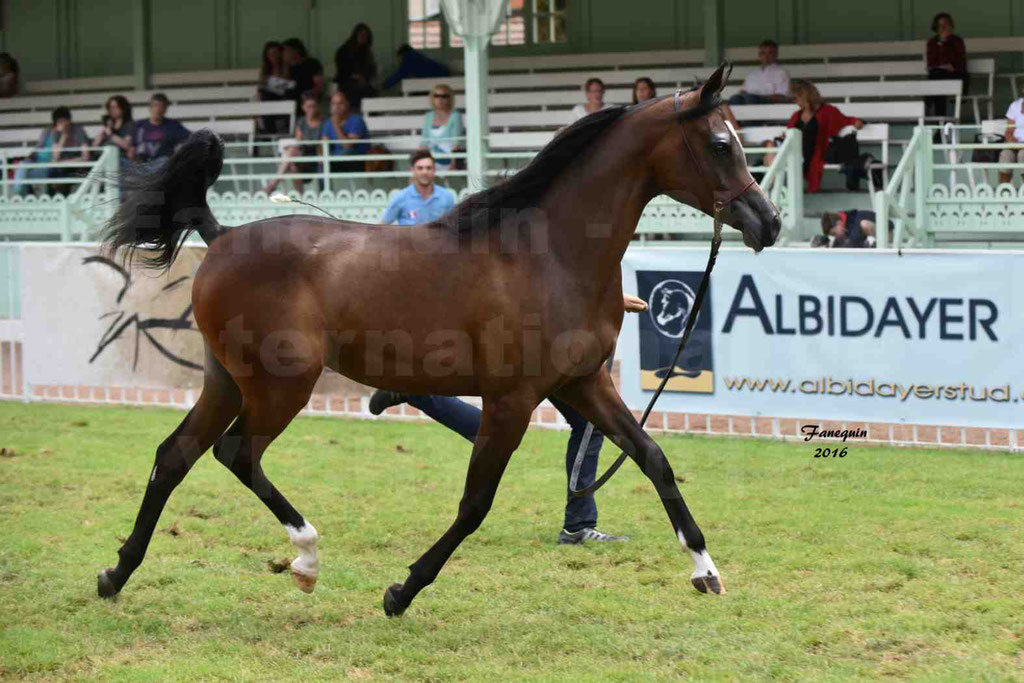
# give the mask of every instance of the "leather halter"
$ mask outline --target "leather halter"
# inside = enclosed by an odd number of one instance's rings
[[[684,122],[680,120],[680,133],[686,148],[694,165],[698,170],[702,178],[712,192],[713,202],[713,211],[717,223],[719,212],[725,208],[750,188],[756,182],[753,178],[741,188],[733,193],[726,190],[717,190],[704,165],[699,162],[683,128]],[[678,114],[684,111],[682,103],[683,90],[676,90],[673,100],[675,112]]]

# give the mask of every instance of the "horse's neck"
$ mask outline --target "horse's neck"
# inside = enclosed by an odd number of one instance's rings
[[[619,269],[621,260],[637,226],[644,207],[654,196],[655,190],[642,156],[647,152],[630,131],[621,128],[611,133],[583,162],[570,170],[555,182],[545,198],[549,220],[549,242],[561,260],[581,267],[603,281]]]

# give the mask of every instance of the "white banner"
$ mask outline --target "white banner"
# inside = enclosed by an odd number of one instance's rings
[[[902,256],[887,251],[849,250],[767,249],[762,254],[730,249],[721,253],[691,341],[658,404],[658,410],[684,412],[991,427],[1019,427],[1024,424],[1024,366],[1016,355],[1024,342],[1024,282],[1024,254],[988,251],[904,251]],[[650,301],[649,313],[626,317],[618,345],[624,398],[632,409],[643,409],[669,365],[707,260],[706,248],[632,248],[623,261],[623,288]]]
[[[1024,253],[929,251],[903,252],[788,249],[769,249],[758,255],[738,248],[722,252],[692,339],[657,406],[660,411],[1009,428],[1024,426],[1024,367],[1016,356],[1024,337]],[[206,250],[186,247],[168,274],[122,271],[116,263],[99,258],[95,245],[22,244],[21,249],[21,302],[26,378],[33,385],[137,386],[187,389],[202,386],[202,339],[192,319],[190,301],[192,277]],[[648,313],[626,316],[618,346],[624,399],[631,408],[642,409],[668,370],[708,256],[705,248],[630,248],[623,262],[623,289],[650,301]],[[324,386],[325,394],[343,390]]]
[[[124,270],[119,263],[103,257],[95,245],[25,244],[21,248],[21,302],[25,348],[26,375],[33,385],[56,385],[143,386],[155,388],[197,388],[202,386],[203,343],[191,315],[191,279],[205,253],[205,248],[184,247],[169,272],[156,275],[152,271]]]

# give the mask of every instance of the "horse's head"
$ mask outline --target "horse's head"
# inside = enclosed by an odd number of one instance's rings
[[[650,158],[656,183],[660,192],[713,216],[717,207],[724,223],[742,232],[744,244],[757,251],[775,243],[781,227],[780,213],[749,173],[741,143],[731,125],[727,123],[720,106],[720,93],[726,81],[726,65],[722,64],[701,88],[676,94],[660,101],[652,108],[650,121],[659,118],[660,139]]]

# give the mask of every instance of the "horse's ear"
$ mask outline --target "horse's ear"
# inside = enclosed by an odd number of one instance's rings
[[[706,101],[718,94],[724,87],[732,70],[732,65],[724,61],[709,78],[701,90],[701,100]]]

